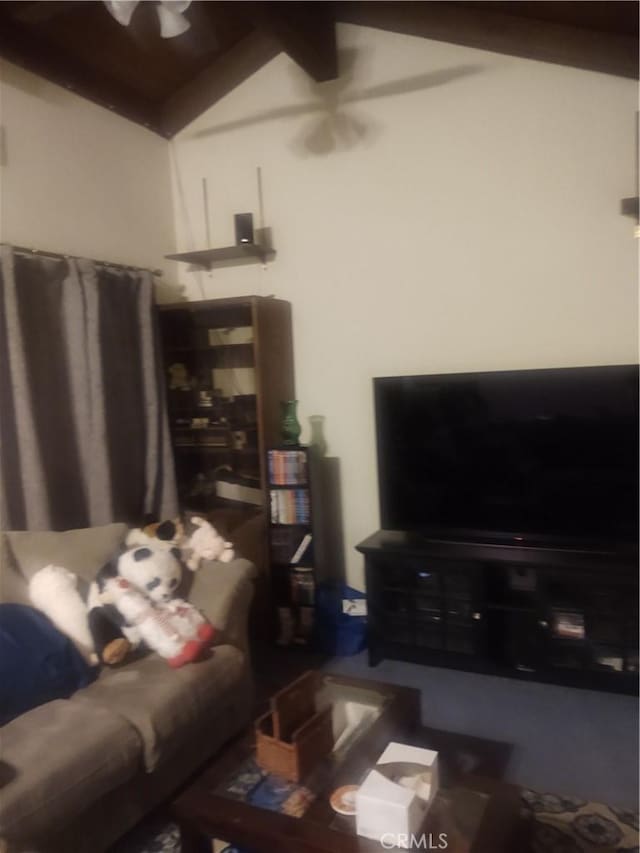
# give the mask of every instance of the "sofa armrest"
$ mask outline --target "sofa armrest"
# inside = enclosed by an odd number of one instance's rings
[[[248,618],[250,606],[254,591],[253,579],[258,575],[255,566],[247,560],[239,558],[227,563],[212,561],[203,561],[193,576],[188,598],[195,606],[202,610],[209,620],[222,633],[222,642],[231,644],[248,654]]]

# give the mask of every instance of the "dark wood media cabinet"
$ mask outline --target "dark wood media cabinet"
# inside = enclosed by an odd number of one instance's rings
[[[636,549],[620,550],[567,548],[428,539],[393,531],[378,531],[356,547],[365,557],[369,631],[369,662],[372,667],[387,658],[593,689],[638,694],[638,555]]]

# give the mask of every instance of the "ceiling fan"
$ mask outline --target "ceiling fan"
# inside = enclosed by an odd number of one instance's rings
[[[323,156],[338,150],[351,149],[368,138],[372,138],[381,130],[373,118],[356,110],[354,105],[363,102],[433,89],[481,72],[481,65],[469,64],[433,70],[413,76],[391,80],[361,89],[356,88],[356,65],[362,61],[365,50],[351,48],[338,50],[338,62],[340,73],[337,79],[319,83],[310,80],[293,68],[297,88],[312,96],[309,101],[269,109],[194,131],[193,138],[211,137],[241,128],[284,118],[306,119],[291,142],[291,147],[302,155]]]
[[[192,0],[159,0],[156,6],[161,38],[171,38],[181,35],[190,28],[190,23],[184,15]],[[128,26],[135,11],[142,0],[104,0],[105,6],[118,23],[124,26]]]

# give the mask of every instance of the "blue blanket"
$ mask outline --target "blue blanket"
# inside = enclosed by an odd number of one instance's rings
[[[12,719],[32,708],[57,698],[66,698],[80,688],[88,685],[96,675],[96,671],[88,665],[70,640],[55,628],[45,615],[32,607],[16,604],[0,604],[0,725],[4,725]]]

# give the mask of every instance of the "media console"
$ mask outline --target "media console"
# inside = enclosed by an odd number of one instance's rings
[[[636,548],[534,546],[412,537],[402,532],[380,530],[356,546],[364,554],[369,621],[369,662],[372,667],[387,658],[615,692],[638,694],[638,556]]]

